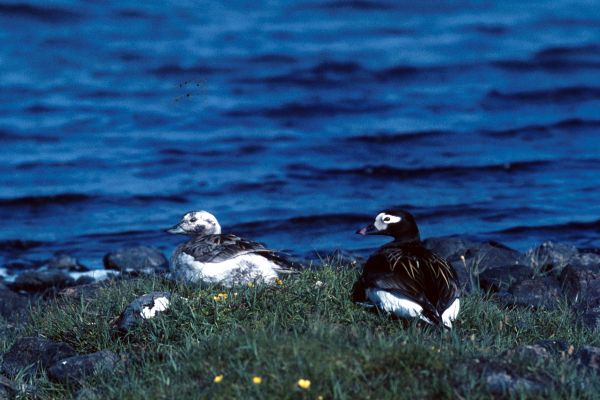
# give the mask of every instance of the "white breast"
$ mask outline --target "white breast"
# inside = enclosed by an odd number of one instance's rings
[[[188,282],[202,282],[210,284],[215,284],[219,283],[226,286],[243,285],[252,282],[274,283],[277,278],[277,275],[274,269],[277,266],[272,262],[264,257],[256,254],[245,254],[217,263],[204,263],[197,261],[191,256],[182,251],[173,261],[172,269],[177,278],[182,279]]]

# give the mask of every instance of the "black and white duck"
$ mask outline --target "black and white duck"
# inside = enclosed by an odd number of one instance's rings
[[[354,285],[352,297],[355,302],[369,303],[385,311],[404,318],[418,318],[431,324],[451,328],[453,322],[457,317],[460,306],[460,294],[459,283],[456,272],[448,262],[423,246],[415,219],[410,213],[402,210],[388,209],[378,214],[372,224],[356,232],[362,235],[383,235],[392,236],[394,240],[384,245],[369,257],[358,280]]]
[[[206,211],[192,211],[185,214],[179,223],[166,231],[173,234],[182,234],[192,237],[187,241],[181,244],[175,249],[171,261],[171,271],[174,278],[189,282],[200,282],[208,284],[220,284],[227,287],[252,283],[259,283],[272,284],[276,283],[281,275],[297,272],[296,266],[280,253],[266,248],[260,243],[244,239],[232,234],[222,234],[220,225],[215,216]]]

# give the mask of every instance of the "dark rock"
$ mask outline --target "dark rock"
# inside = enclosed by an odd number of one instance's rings
[[[22,322],[27,318],[27,314],[29,303],[28,299],[15,293],[2,284],[0,282],[0,316],[10,322]]]
[[[579,319],[587,328],[591,329],[596,330],[600,329],[600,309],[596,308],[586,309],[582,311],[579,315]]]
[[[587,297],[590,292],[594,290],[600,280],[600,273],[597,273],[590,270],[574,267],[569,265],[564,268],[559,278],[563,285],[565,294],[573,301],[577,301],[582,298]]]
[[[42,368],[46,369],[59,360],[76,355],[76,352],[68,345],[64,343],[51,341],[43,337],[26,337],[18,339],[3,356],[2,370],[7,376],[12,377],[16,376],[19,372],[27,368],[27,375],[34,373],[37,368]]]
[[[79,276],[81,277],[77,278],[74,284],[75,286],[80,285],[86,285],[94,283],[96,281],[93,277],[89,276]]]
[[[4,267],[8,270],[19,270],[17,271],[26,270],[31,270],[39,268],[42,264],[42,263],[30,260],[20,259],[15,260],[11,260],[4,264]]]
[[[152,318],[169,307],[171,295],[171,292],[153,292],[148,294],[143,295],[132,301],[119,317],[115,323],[116,327],[120,332],[124,333],[128,332],[140,324],[143,320]]]
[[[592,329],[600,329],[600,273],[586,269],[570,266],[565,267],[560,277],[563,285],[563,289],[568,299],[574,303],[574,309],[578,315],[581,322],[586,326]]]
[[[551,353],[544,347],[540,345],[522,345],[515,348],[509,350],[505,352],[503,356],[512,360],[513,361],[521,362],[529,364],[536,364],[544,361],[551,357]]]
[[[505,266],[487,269],[479,275],[479,283],[481,288],[486,291],[498,292],[499,291],[508,289],[513,283],[523,281],[532,277],[532,271],[530,266],[514,264]]]
[[[83,265],[74,257],[64,253],[56,253],[51,259],[47,261],[47,265],[49,269],[53,269],[66,270],[72,272],[82,272],[90,270],[85,266]]]
[[[500,243],[493,241],[488,241],[467,249],[464,255],[465,260],[468,270],[482,272],[488,269],[518,264],[523,265],[528,265],[525,255]]]
[[[116,281],[109,279],[106,280],[85,284],[69,287],[63,289],[57,294],[60,296],[73,299],[88,298],[94,297],[100,289],[107,287],[113,284]]]
[[[510,287],[508,292],[512,295],[512,305],[521,306],[552,309],[558,305],[562,298],[561,284],[557,279],[551,276],[546,276],[533,279],[529,279],[515,283]]]
[[[3,376],[0,375],[0,400],[2,400],[7,399],[7,400],[12,398],[17,389],[17,387],[16,383]]]
[[[35,387],[30,385],[14,382],[16,381],[11,380],[4,376],[0,375],[0,400],[9,399],[20,398],[26,396],[26,398],[37,398],[35,395]]]
[[[452,260],[460,258],[460,256],[465,254],[469,248],[476,247],[476,244],[462,237],[456,236],[450,236],[446,237],[439,237],[429,238],[423,241],[424,246],[438,255],[448,260]]]
[[[576,247],[568,244],[558,243],[550,241],[546,241],[538,246],[529,250],[527,254],[530,264],[535,271],[554,271],[558,272],[567,265],[568,265],[571,259],[577,255],[578,251]]]
[[[58,361],[48,368],[48,377],[53,381],[64,384],[79,382],[85,378],[100,372],[113,369],[119,360],[118,356],[112,352],[107,350],[103,350],[95,353],[70,357]]]
[[[600,373],[600,348],[592,346],[584,346],[575,353],[574,358],[578,366],[587,368],[597,373]]]
[[[35,293],[45,292],[52,289],[58,289],[74,285],[75,281],[70,275],[62,271],[54,270],[56,271],[28,271],[24,272],[17,277],[14,282],[10,283],[9,286],[16,291],[23,291]]]
[[[537,342],[533,345],[542,347],[547,350],[550,354],[555,355],[560,355],[564,356],[569,355],[573,352],[573,347],[564,340],[545,339]]]
[[[460,286],[464,290],[469,291],[473,291],[473,285],[476,285],[476,281],[471,282],[471,277],[464,264],[461,260],[448,261],[453,267],[456,271]],[[474,275],[474,279],[478,278]]]
[[[169,269],[169,265],[168,261],[162,253],[156,249],[144,246],[123,248],[105,255],[103,259],[105,268],[133,274],[148,273],[156,273],[165,272]]]

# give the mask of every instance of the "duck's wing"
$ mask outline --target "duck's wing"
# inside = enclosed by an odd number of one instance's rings
[[[246,254],[258,254],[268,259],[278,266],[277,271],[283,273],[290,271],[296,271],[295,265],[286,259],[282,254],[264,247],[261,243],[241,238],[232,234],[220,234],[218,235],[208,235],[197,237],[181,245],[180,251],[190,255],[197,261],[205,263],[210,262],[217,263]]]
[[[368,259],[361,276],[354,289],[354,298],[360,298],[360,291],[366,288],[375,288],[384,290],[417,303],[423,308],[423,314],[433,322],[441,322],[441,311],[445,310],[458,296],[458,285],[455,271],[446,261],[421,246],[409,246],[392,243],[381,248]]]

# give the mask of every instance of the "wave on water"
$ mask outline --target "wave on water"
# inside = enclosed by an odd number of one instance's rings
[[[0,250],[9,252],[24,251],[37,247],[49,244],[46,242],[32,240],[10,239],[8,240],[0,240]]]
[[[525,226],[524,225],[512,227],[494,232],[491,233],[511,234],[530,233],[528,232],[542,233],[565,232],[578,232],[583,231],[587,232],[591,231],[600,232],[600,220],[596,220],[594,221],[589,221],[585,222],[579,221],[575,221],[557,224]]]
[[[321,117],[345,114],[353,115],[375,113],[389,110],[393,106],[385,104],[370,104],[362,100],[345,100],[336,103],[314,102],[290,102],[277,107],[269,107],[254,109],[236,109],[225,112],[225,116],[236,117],[243,117],[262,116],[268,118],[298,118]]]
[[[343,175],[379,178],[400,178],[404,179],[411,178],[428,178],[434,176],[448,176],[454,178],[461,178],[467,175],[485,173],[515,173],[533,170],[551,165],[554,161],[548,161],[536,160],[534,161],[522,161],[499,164],[491,164],[476,166],[456,166],[458,165],[415,168],[401,168],[384,165],[369,165],[358,168],[338,169],[340,168],[326,169],[322,169],[306,164],[294,164],[287,167],[292,177],[311,180]]]
[[[567,86],[569,87],[543,89],[537,90],[510,92],[505,92],[495,89],[489,91],[484,100],[482,106],[487,107],[498,105],[506,105],[516,103],[538,104],[551,103],[561,104],[568,103],[576,103],[600,99],[600,87],[586,86]]]
[[[0,206],[40,206],[60,204],[67,204],[87,201],[95,197],[80,193],[65,193],[63,194],[32,196],[27,196],[15,198],[4,199],[0,199]]]
[[[401,144],[420,140],[424,139],[437,138],[444,136],[451,135],[455,133],[451,131],[435,130],[428,130],[424,131],[411,132],[397,133],[378,133],[352,136],[342,139],[346,142],[353,143],[358,143],[370,145],[375,144]]]
[[[580,131],[600,128],[600,120],[592,120],[577,118],[569,118],[554,123],[542,125],[543,124],[528,125],[520,127],[500,130],[482,130],[481,133],[487,136],[494,137],[516,137],[518,136],[535,134],[544,136],[553,131],[567,131],[572,134]]]
[[[130,204],[140,204],[159,203],[163,202],[170,203],[186,203],[188,199],[179,195],[167,195],[143,194],[124,196],[113,196],[91,195],[80,193],[61,193],[63,194],[32,196],[28,196],[13,198],[8,198],[0,199],[0,206],[9,207],[34,207],[38,208],[47,206],[66,205],[93,201],[109,203]]]
[[[600,68],[600,46],[596,45],[581,45],[583,46],[563,47],[551,47],[543,49],[535,53],[530,59],[522,60],[500,60],[492,63],[494,66],[511,71],[525,72],[535,70],[562,71],[572,71],[582,69],[595,69]]]
[[[55,7],[48,7],[36,5],[32,5],[27,3],[15,3],[13,4],[0,4],[0,16],[2,15],[10,17],[20,17],[33,19],[46,22],[63,22],[80,19],[81,15],[71,10]]]
[[[31,141],[41,143],[56,143],[60,141],[60,139],[56,137],[52,136],[48,136],[36,134],[23,134],[21,133],[17,134],[0,128],[0,139],[4,142],[12,142]]]

